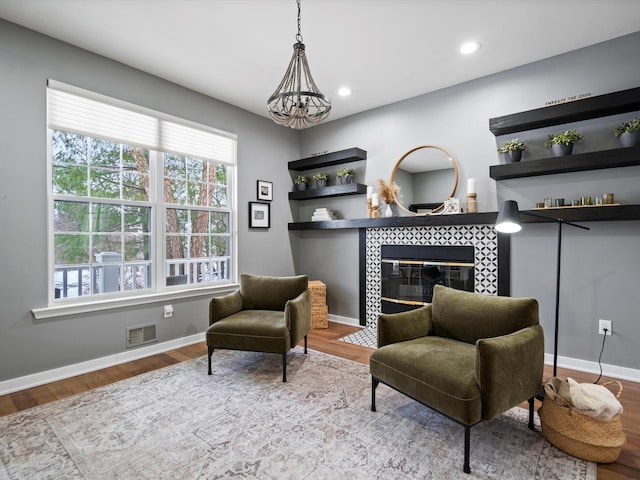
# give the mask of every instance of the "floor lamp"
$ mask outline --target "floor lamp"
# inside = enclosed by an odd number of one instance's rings
[[[559,304],[561,269],[561,260],[562,228],[564,224],[587,230],[589,230],[589,228],[566,221],[561,218],[553,218],[528,212],[522,212],[522,214],[546,220],[552,222],[556,222],[558,226],[556,283],[555,302],[555,321],[554,344],[553,377],[557,375],[558,340],[559,323]],[[517,201],[507,200],[503,202],[498,214],[495,228],[498,232],[510,234],[520,231],[521,227]]]

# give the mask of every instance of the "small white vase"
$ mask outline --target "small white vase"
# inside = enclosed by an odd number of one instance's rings
[[[384,216],[387,217],[393,217],[393,211],[391,207],[391,204],[386,204],[386,207],[384,211]]]

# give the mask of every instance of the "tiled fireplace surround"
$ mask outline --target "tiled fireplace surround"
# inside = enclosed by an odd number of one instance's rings
[[[452,225],[443,226],[390,227],[361,229],[360,235],[360,293],[360,324],[369,328],[375,328],[381,305],[380,287],[381,283],[381,245],[390,245],[474,246],[475,278],[475,291],[479,293],[509,295],[509,242],[496,233],[492,225]]]

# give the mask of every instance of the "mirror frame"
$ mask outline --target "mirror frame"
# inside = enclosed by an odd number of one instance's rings
[[[390,185],[393,185],[396,173],[404,159],[411,154],[418,150],[428,148],[433,148],[441,151],[446,155],[454,168],[455,178],[452,190],[447,199],[443,200],[442,204],[435,208],[429,213],[418,213],[413,211],[401,204],[401,203],[397,197],[393,198],[397,206],[404,211],[412,215],[419,216],[425,216],[439,212],[444,209],[444,202],[455,195],[455,192],[457,188],[459,174],[457,164],[449,152],[443,148],[435,145],[421,145],[406,152],[396,163],[392,171],[390,179]]]

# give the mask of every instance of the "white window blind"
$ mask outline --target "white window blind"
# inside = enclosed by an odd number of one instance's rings
[[[201,125],[174,117],[106,96],[94,93],[49,79],[47,88],[48,128],[71,132],[181,155],[228,164],[235,164],[235,136]]]

